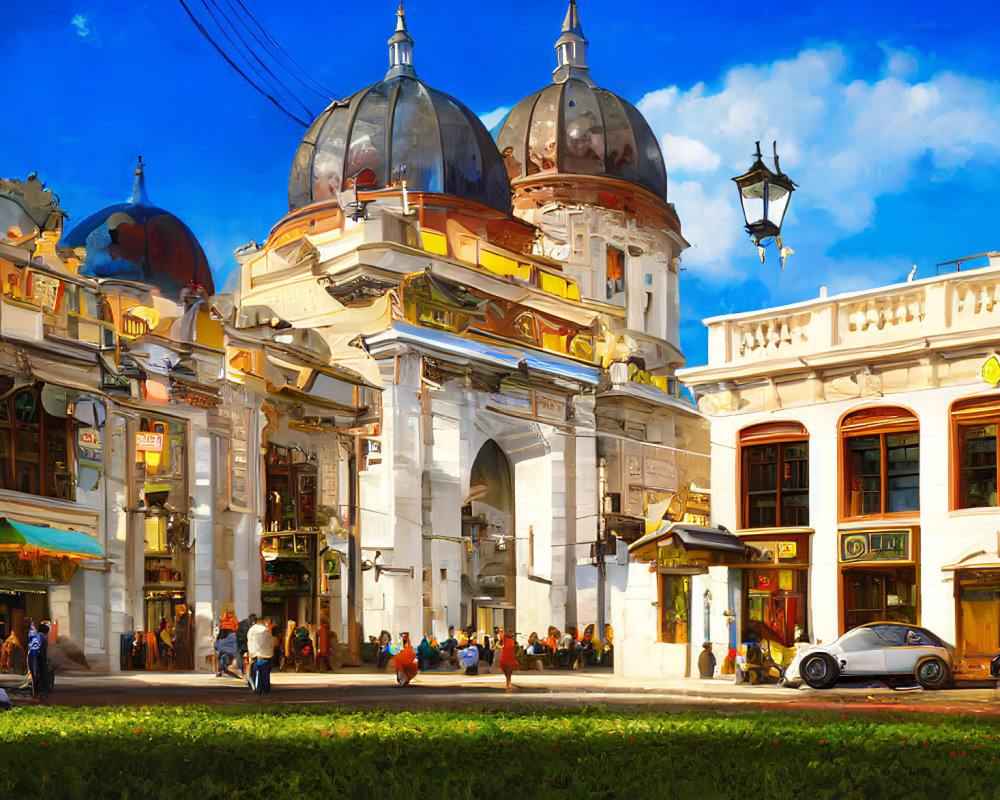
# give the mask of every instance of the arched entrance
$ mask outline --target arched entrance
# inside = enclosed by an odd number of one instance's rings
[[[487,440],[478,453],[471,469],[469,495],[462,511],[462,530],[464,542],[462,585],[463,625],[469,625],[492,636],[494,628],[515,630],[516,604],[513,471],[507,457],[494,440]]]

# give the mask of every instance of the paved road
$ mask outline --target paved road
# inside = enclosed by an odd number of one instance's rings
[[[330,703],[353,707],[384,707],[396,710],[463,709],[472,706],[511,706],[576,707],[596,705],[655,710],[708,709],[766,709],[796,711],[833,708],[878,713],[883,710],[989,714],[1000,714],[1000,694],[991,685],[938,691],[895,691],[882,686],[841,686],[825,691],[765,686],[735,685],[731,679],[683,679],[631,680],[600,671],[515,673],[516,693],[505,693],[502,674],[471,676],[453,672],[422,673],[409,687],[397,687],[391,672],[377,673],[369,669],[346,668],[334,674],[278,673],[272,676],[273,692],[267,699],[253,696],[241,681],[205,673],[125,673],[117,675],[59,675],[51,705],[81,706],[173,704],[179,703],[268,705],[290,703],[313,704]],[[0,675],[0,688],[17,684],[13,675]],[[25,702],[12,691],[14,703]]]

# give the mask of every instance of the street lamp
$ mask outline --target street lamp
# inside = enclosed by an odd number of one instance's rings
[[[777,239],[780,247],[780,233],[783,218],[787,209],[790,197],[796,185],[789,177],[780,171],[776,146],[774,141],[774,156],[775,172],[763,164],[759,140],[756,144],[755,160],[747,173],[732,179],[737,185],[748,232],[759,249],[770,243],[773,239]]]

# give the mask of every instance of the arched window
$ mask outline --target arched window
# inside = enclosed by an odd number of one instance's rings
[[[842,518],[868,517],[919,511],[919,424],[915,415],[907,409],[896,407],[870,407],[849,413],[840,423],[843,464],[843,491]]]
[[[997,437],[1000,420],[1000,395],[988,395],[956,401],[951,408],[951,417],[955,450],[953,492],[953,508],[997,507],[998,478]]]
[[[73,444],[74,421],[70,418],[53,416],[46,411],[42,404],[40,386],[33,386],[16,391],[0,398],[0,487],[24,493],[71,500],[74,496],[75,448]]]
[[[742,501],[741,520],[743,528],[786,527],[808,526],[809,519],[808,432],[799,422],[776,422],[749,427],[740,432],[741,485],[740,496]]]

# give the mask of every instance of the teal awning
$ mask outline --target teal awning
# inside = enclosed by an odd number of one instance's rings
[[[32,525],[5,518],[0,526],[0,545],[27,545],[57,554],[87,558],[103,558],[103,553],[97,540],[83,533],[47,527]]]

